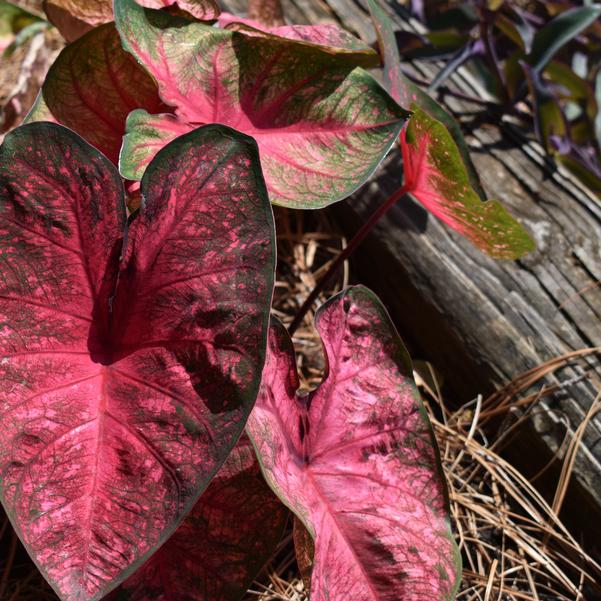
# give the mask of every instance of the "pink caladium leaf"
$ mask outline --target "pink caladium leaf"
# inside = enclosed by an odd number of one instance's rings
[[[116,164],[118,160],[127,114],[137,108],[143,108],[149,111],[159,111],[163,106],[158,95],[158,89],[150,77],[137,63],[130,54],[122,49],[119,36],[112,23],[94,29],[62,51],[49,71],[35,105],[27,118],[27,122],[49,120],[63,124],[78,133]]]
[[[66,40],[70,42],[74,41],[95,27],[113,21],[113,0],[44,0],[43,7],[50,22],[56,26]],[[220,13],[219,6],[215,0],[140,0],[141,4],[149,8],[159,9],[175,5],[182,11],[199,20],[206,21],[213,21],[217,19]]]
[[[141,565],[172,533],[197,500],[238,439],[257,394],[264,357],[274,273],[274,221],[262,178],[255,141],[224,126],[211,125],[193,131],[165,147],[150,165],[141,183],[142,206],[127,227],[123,185],[115,167],[100,153],[67,128],[51,123],[30,123],[10,133],[0,149],[0,407],[0,493],[5,509],[29,553],[61,598],[68,601],[99,600]]]
[[[274,495],[262,476],[255,454],[247,437],[243,436],[196,505],[171,538],[153,557],[114,592],[109,601],[238,601],[246,592],[256,575],[275,552],[290,514]]]
[[[221,122],[253,136],[258,143],[262,168],[272,203],[300,208],[318,208],[347,197],[371,175],[395,140],[407,115],[363,69],[354,67],[355,59],[346,52],[325,51],[317,46],[268,35],[251,36],[183,20],[164,13],[142,8],[132,0],[116,0],[115,17],[125,48],[132,52],[157,81],[163,101],[174,107],[176,119],[190,129],[202,123]],[[130,148],[143,149],[148,128],[129,127],[120,158],[121,174],[128,179],[138,179],[155,151],[157,139],[175,136],[173,120],[169,117],[162,132],[151,138],[145,160],[136,152],[136,162],[131,159]],[[135,123],[157,119],[138,116]]]
[[[416,106],[412,105],[413,114],[400,139],[403,157],[404,186],[425,208],[468,239],[482,251],[497,259],[516,259],[535,249],[535,243],[520,223],[515,220],[499,202],[490,200],[483,203],[472,187],[458,149],[447,129],[438,121]]]
[[[261,389],[247,426],[268,483],[300,519],[316,541],[311,586],[311,601],[449,601],[454,599],[460,572],[460,558],[450,530],[444,482],[433,433],[412,377],[412,363],[383,306],[373,293],[362,287],[351,287],[328,301],[316,313],[316,325],[325,349],[328,368],[321,386],[307,394],[299,394],[293,347],[285,328],[274,319],[270,331],[268,352]]]

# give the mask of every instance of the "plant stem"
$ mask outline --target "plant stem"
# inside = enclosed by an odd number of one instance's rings
[[[491,17],[488,10],[484,9],[481,13],[480,30],[480,34],[484,44],[489,65],[497,84],[497,91],[500,95],[503,107],[508,107],[509,99],[507,89],[507,85],[504,74],[499,67],[499,61],[494,43],[494,41],[491,36],[490,22]]]
[[[347,246],[337,257],[324,275],[303,303],[288,329],[290,335],[292,336],[302,322],[303,319],[327,284],[331,281],[345,261],[353,252],[370,232],[383,215],[405,195],[408,191],[408,187],[405,185],[398,189],[375,210],[369,218],[356,233]]]

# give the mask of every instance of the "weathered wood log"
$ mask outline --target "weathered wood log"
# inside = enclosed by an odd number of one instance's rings
[[[514,263],[489,259],[411,201],[394,206],[352,258],[351,265],[358,279],[379,293],[415,355],[430,359],[445,377],[450,392],[464,401],[479,393],[487,393],[526,370],[569,351],[601,345],[601,202],[568,174],[551,165],[538,144],[509,119],[471,129],[467,138],[488,196],[501,200],[528,228],[537,242],[538,251]],[[514,442],[514,454],[524,467],[544,462],[558,450],[566,435],[565,416],[572,432],[580,424],[596,396],[601,380],[598,360],[594,358],[586,375],[569,366],[553,377],[562,389],[540,402],[545,411],[533,414],[529,437]],[[576,464],[575,477],[566,512],[586,521],[589,533],[597,528],[597,541],[601,540],[601,413],[588,425]],[[396,189],[403,178],[400,153],[393,150],[370,185],[331,209],[343,229],[351,235],[381,201]],[[337,21],[371,43],[376,39],[363,4],[350,0],[285,0],[287,18],[296,22]],[[486,95],[464,68],[453,76],[448,84],[460,93],[482,98]],[[416,25],[394,0],[384,4],[397,29],[415,29]],[[446,106],[457,115],[473,114],[482,107],[448,96]],[[441,64],[412,65],[415,75],[430,82]],[[232,10],[244,10],[243,0],[229,2]]]

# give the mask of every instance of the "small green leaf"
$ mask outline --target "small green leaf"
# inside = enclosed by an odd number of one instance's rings
[[[558,101],[550,91],[547,85],[542,80],[540,74],[526,63],[522,62],[521,64],[524,70],[530,91],[533,98],[534,120],[536,133],[541,143],[549,153],[553,149],[550,140],[551,136],[564,136],[567,132],[566,118]]]
[[[179,136],[190,131],[190,127],[171,114],[162,114],[152,115],[142,109],[138,109],[131,112],[127,118],[126,125],[126,134],[123,138],[119,161],[119,170],[124,178],[132,180],[141,180],[145,169],[157,152],[169,142]]]
[[[502,14],[497,14],[494,25],[506,36],[513,42],[523,50],[525,49],[525,42],[521,33],[516,24],[506,16]]]
[[[554,60],[549,63],[545,69],[544,74],[554,83],[558,84],[564,88],[568,93],[567,95],[563,94],[562,97],[566,99],[583,102],[586,114],[592,122],[598,113],[598,107],[593,86],[587,81],[579,76],[568,66],[558,61]]]

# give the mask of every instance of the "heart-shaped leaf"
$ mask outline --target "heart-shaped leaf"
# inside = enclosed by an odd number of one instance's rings
[[[468,239],[482,251],[497,259],[515,259],[535,249],[535,244],[526,231],[507,211],[500,203],[492,200],[483,202],[473,189],[459,151],[447,129],[439,122],[413,104],[413,114],[406,129],[401,133],[401,145],[403,157],[404,187],[429,211]]]
[[[122,49],[119,36],[112,23],[94,29],[62,51],[50,69],[35,106],[27,117],[27,122],[46,120],[59,122],[78,133],[116,164],[118,159],[127,116],[133,109],[142,108],[152,112],[160,110],[162,106],[156,85],[149,76],[136,62],[131,55]]]
[[[68,42],[74,41],[95,27],[113,20],[113,0],[44,0],[43,6],[50,22],[55,25]],[[176,4],[178,8],[195,18],[204,21],[215,21],[221,12],[215,0],[140,0],[140,4],[150,8],[160,9]]]
[[[190,129],[200,123],[221,122],[255,137],[259,147],[263,171],[272,203],[300,208],[318,208],[347,197],[371,175],[396,138],[406,115],[364,70],[352,66],[355,61],[347,52],[336,53],[318,46],[267,35],[251,36],[187,21],[141,7],[132,0],[116,0],[115,17],[125,48],[134,54],[158,82],[161,98],[175,108],[176,118]],[[128,179],[140,178],[145,164],[130,160],[129,147],[144,147],[144,132],[129,127],[120,161],[121,174]],[[173,123],[170,119],[166,127],[150,141],[146,162],[151,158],[158,138],[168,138],[167,132]]]
[[[106,158],[71,131],[52,123],[34,123],[10,132],[0,150],[0,446],[0,490],[4,506],[32,558],[63,600],[76,601],[99,600],[138,567],[173,531],[195,503],[238,439],[258,390],[266,342],[274,265],[273,220],[253,140],[228,128],[214,125],[200,128],[164,148],[149,167],[141,184],[143,206],[125,231],[124,191],[118,173]]]
[[[337,295],[319,309],[315,320],[325,348],[328,368],[322,384],[309,394],[298,394],[299,381],[291,341],[284,327],[275,320],[270,330],[269,347],[259,398],[247,425],[265,475],[272,488],[303,522],[316,541],[311,588],[311,601],[396,601],[453,600],[458,583],[461,562],[449,528],[443,480],[433,435],[413,379],[409,357],[383,306],[369,290],[356,286]]]
[[[111,597],[111,601],[238,601],[244,594],[261,568],[275,552],[288,518],[288,512],[273,494],[263,478],[251,444],[247,437],[243,436],[194,508],[165,545],[141,568],[126,581]]]

